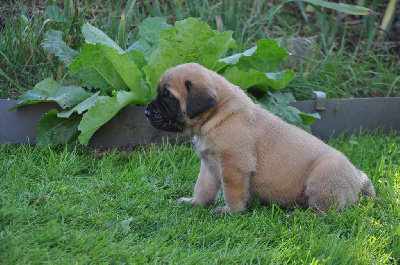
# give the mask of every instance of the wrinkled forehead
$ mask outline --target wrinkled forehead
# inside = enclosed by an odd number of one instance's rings
[[[185,86],[185,78],[181,75],[175,75],[177,74],[172,75],[167,72],[160,80],[159,84],[157,89],[159,94],[164,92],[163,91],[166,89],[170,91],[174,96],[180,100],[187,97],[187,89]]]
[[[183,99],[187,97],[188,93],[186,85],[185,85],[188,80],[193,84],[194,89],[196,89],[198,85],[205,84],[208,80],[207,73],[202,69],[197,67],[193,67],[190,65],[181,65],[168,70],[163,76],[160,80],[158,88],[158,93],[161,93],[164,89],[168,89],[173,95],[179,99]]]
[[[195,85],[199,83],[205,83],[209,82],[210,78],[209,71],[205,68],[196,64],[192,64],[188,63],[190,64],[185,64],[177,66],[168,70],[163,76],[160,81],[162,85],[166,83],[176,86],[180,84],[184,86],[187,81],[191,81]]]

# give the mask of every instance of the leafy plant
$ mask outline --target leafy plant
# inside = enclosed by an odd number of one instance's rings
[[[53,110],[43,116],[38,125],[37,141],[39,145],[78,141],[86,146],[94,132],[113,117],[124,107],[130,104],[137,105],[147,104],[155,97],[158,80],[168,68],[184,63],[196,62],[221,74],[231,82],[242,87],[255,99],[264,96],[272,90],[281,90],[296,76],[292,70],[278,71],[282,59],[289,55],[283,48],[278,46],[275,40],[265,39],[259,40],[256,46],[242,53],[223,58],[226,52],[235,46],[235,42],[232,38],[233,31],[218,32],[211,29],[209,25],[194,18],[190,18],[176,22],[173,26],[168,24],[161,18],[148,18],[142,23],[139,29],[138,39],[128,49],[124,50],[99,29],[89,24],[83,24],[82,31],[85,41],[79,51],[74,50],[63,41],[61,32],[51,30],[47,32],[43,46],[46,51],[55,54],[68,70],[68,76],[59,83],[49,77],[39,83],[30,91],[26,92],[12,110],[20,106],[42,102],[56,102],[63,111]],[[294,114],[300,117],[316,118],[299,112]],[[290,118],[289,121],[301,124],[301,119]],[[64,85],[74,83],[75,85]]]
[[[284,119],[290,123],[295,124],[304,129],[309,131],[309,125],[311,125],[315,120],[320,118],[319,113],[307,114],[302,112],[296,108],[291,106],[290,103],[296,101],[292,93],[282,93],[280,92],[272,93],[268,91],[266,95],[254,101],[258,104],[267,109],[272,113]]]

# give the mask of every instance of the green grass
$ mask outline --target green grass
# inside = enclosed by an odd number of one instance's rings
[[[361,46],[358,50],[352,53],[347,52],[344,47],[335,52],[331,52],[326,55],[321,55],[319,60],[302,57],[302,61],[296,66],[297,71],[297,75],[294,81],[288,85],[289,90],[295,94],[297,99],[305,100],[309,100],[312,91],[322,91],[326,93],[328,98],[371,97],[388,97],[399,96],[400,78],[400,56],[392,53],[388,50],[382,51],[378,54],[371,53]]]
[[[297,99],[310,99],[311,91],[316,90],[326,91],[329,98],[379,96],[399,96],[400,58],[398,40],[394,30],[384,42],[377,42],[376,36],[382,16],[358,18],[353,16],[344,16],[326,9],[317,8],[307,13],[306,4],[299,2],[286,3],[281,6],[281,1],[225,1],[191,1],[173,0],[137,1],[113,0],[97,0],[59,1],[62,10],[67,3],[64,22],[58,17],[49,15],[45,8],[50,6],[53,1],[9,1],[0,7],[0,85],[0,97],[17,99],[24,91],[30,89],[37,83],[47,77],[60,80],[68,74],[66,68],[54,57],[45,53],[41,45],[44,39],[44,34],[50,29],[60,30],[72,48],[78,48],[83,41],[80,31],[83,24],[87,22],[101,29],[124,48],[129,47],[136,39],[139,24],[147,17],[163,17],[170,23],[190,17],[196,17],[206,22],[213,28],[221,31],[234,30],[233,38],[238,41],[237,46],[231,53],[241,52],[255,45],[256,41],[262,38],[277,38],[290,39],[299,37],[314,40],[315,48],[306,44],[306,51],[301,53],[301,59],[288,66],[297,72],[297,77],[287,89],[295,95]],[[354,4],[359,3],[384,14],[387,3],[378,0],[368,1],[349,1]],[[297,48],[289,45],[289,51],[294,52]],[[121,19],[123,13],[125,17]]]
[[[0,264],[85,264],[107,264],[114,263],[141,264],[145,263],[194,264],[287,264],[398,264],[400,256],[400,166],[400,136],[396,134],[387,135],[376,134],[331,140],[329,144],[344,152],[355,165],[366,172],[372,179],[380,199],[379,204],[362,196],[358,205],[347,208],[339,215],[332,211],[322,216],[317,216],[311,212],[297,209],[291,214],[275,205],[261,207],[256,200],[252,200],[249,207],[241,214],[228,216],[215,216],[210,209],[176,204],[180,196],[191,196],[199,168],[199,161],[190,145],[141,148],[131,153],[111,151],[100,154],[83,148],[68,151],[62,148],[48,148],[42,149],[25,145],[0,145]],[[217,204],[224,203],[221,198]]]

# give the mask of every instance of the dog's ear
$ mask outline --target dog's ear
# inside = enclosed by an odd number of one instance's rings
[[[214,107],[216,104],[216,98],[205,90],[201,90],[199,91],[193,90],[193,87],[191,82],[186,80],[185,85],[187,89],[188,93],[188,94],[186,106],[186,113],[190,119],[192,119],[197,116],[206,111],[210,108]]]

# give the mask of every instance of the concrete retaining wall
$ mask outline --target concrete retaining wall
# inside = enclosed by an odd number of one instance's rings
[[[342,99],[326,100],[325,110],[316,111],[320,114],[321,119],[314,122],[311,127],[312,133],[323,140],[327,140],[331,137],[335,138],[339,136],[343,133],[347,136],[357,133],[361,130],[366,131],[371,131],[381,127],[383,133],[388,133],[392,130],[396,131],[400,131],[400,97],[394,97],[392,98],[368,98]],[[301,101],[292,103],[293,106],[306,113],[311,113],[315,112],[315,101]]]
[[[383,126],[383,132],[390,132],[390,130],[400,131],[400,98],[363,98],[359,99],[349,99],[327,100],[325,110],[320,110],[321,120],[318,120],[311,126],[313,134],[324,140],[328,140],[331,136],[336,137],[342,134],[348,135],[359,132],[360,128],[369,131]],[[93,136],[89,143],[89,146],[98,146],[109,147],[125,145],[129,145],[157,143],[161,143],[164,137],[175,140],[178,136],[173,133],[166,133],[158,131],[148,124],[144,115],[144,111],[145,107],[136,107],[128,106],[123,109],[111,120],[100,128]],[[16,100],[10,100],[0,99],[0,143],[28,143],[35,144],[35,137],[38,123],[42,115],[49,111],[50,109],[57,108],[57,104],[46,103],[24,106],[17,109],[12,112],[7,111],[18,102]],[[302,101],[292,103],[292,105],[304,112],[309,113],[315,112],[315,101]],[[189,140],[189,137],[180,137],[181,140]]]

